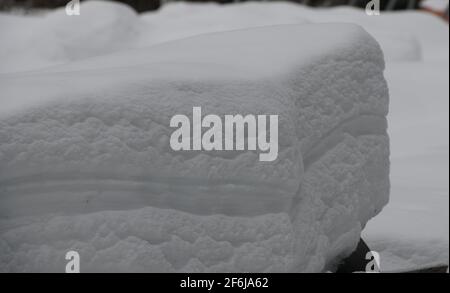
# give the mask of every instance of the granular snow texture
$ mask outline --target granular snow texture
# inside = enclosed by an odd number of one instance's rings
[[[65,267],[64,253],[73,249],[80,253],[82,271],[281,272],[317,272],[329,269],[354,249],[368,220],[378,214],[389,199],[389,143],[387,134],[388,90],[383,76],[384,64],[382,52],[377,42],[360,27],[348,24],[324,24],[320,25],[284,25],[204,35],[138,50],[127,51],[33,72],[0,75],[1,101],[0,120],[0,270],[6,272],[31,271],[62,271]],[[201,106],[204,113],[220,114],[279,114],[279,155],[275,162],[259,162],[257,152],[174,152],[169,147],[170,119],[175,114],[191,115],[193,106]]]

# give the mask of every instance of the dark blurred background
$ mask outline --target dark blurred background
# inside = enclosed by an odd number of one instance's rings
[[[71,0],[0,0],[0,10],[8,10],[16,8],[30,9],[37,8],[54,8],[64,6]],[[326,7],[344,5],[364,8],[370,0],[288,0],[291,2],[301,3],[306,5],[315,7],[318,6]],[[174,0],[110,0],[113,1],[125,3],[129,5],[139,12],[155,10],[165,3],[174,2]],[[381,10],[392,10],[413,9],[417,9],[421,0],[380,0]],[[223,4],[239,2],[245,2],[245,0],[188,0],[188,2],[214,2]]]

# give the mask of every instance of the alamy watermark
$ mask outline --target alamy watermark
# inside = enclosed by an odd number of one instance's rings
[[[65,9],[66,15],[70,16],[79,15],[80,15],[80,0],[71,0],[66,4]]]
[[[187,115],[178,114],[172,117],[170,121],[170,127],[176,128],[170,138],[170,146],[175,151],[202,151],[242,151],[246,150],[255,151],[259,151],[259,161],[275,161],[278,155],[278,115],[224,115],[223,121],[219,115],[210,114],[203,117],[201,107],[193,107],[192,118],[192,122]]]
[[[368,2],[365,8],[365,11],[367,15],[372,16],[379,16],[380,14],[380,0],[372,0]]]
[[[76,251],[71,250],[66,253],[65,258],[68,261],[65,268],[65,272],[68,273],[80,273],[80,256],[78,252]]]
[[[381,269],[380,262],[380,256],[378,252],[374,251],[368,251],[365,257],[368,262],[366,265],[365,270],[366,273],[380,273]]]

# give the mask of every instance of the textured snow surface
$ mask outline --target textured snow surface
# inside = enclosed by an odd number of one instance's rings
[[[389,144],[387,134],[388,90],[383,76],[384,62],[378,43],[360,27],[348,24],[324,24],[320,25],[284,25],[205,35],[143,49],[124,52],[34,72],[5,74],[1,77],[2,105],[0,112],[0,213],[1,217],[0,265],[1,271],[57,271],[64,266],[64,253],[70,248],[80,252],[84,271],[320,271],[330,268],[353,250],[367,221],[378,213],[389,199]],[[255,152],[174,152],[169,149],[169,118],[178,113],[191,115],[192,107],[201,105],[204,113],[225,114],[279,114],[279,158],[272,163],[260,162]]]
[[[136,87],[125,89],[120,85],[115,86],[118,79],[128,84],[146,83],[145,69],[136,66],[125,68],[128,61],[124,60],[120,78],[118,68],[113,75],[107,68],[101,75],[94,71],[90,76],[85,70],[108,66],[108,57],[80,63],[82,59],[130,48],[143,48],[163,42],[208,33],[279,24],[300,24],[330,22],[356,23],[370,33],[380,44],[387,62],[385,74],[390,92],[389,131],[391,148],[391,194],[389,203],[380,215],[371,220],[363,232],[363,237],[372,249],[381,253],[381,269],[388,271],[435,263],[448,263],[449,253],[448,129],[449,65],[449,41],[448,24],[430,14],[419,12],[384,12],[379,17],[368,17],[363,10],[344,8],[313,9],[291,3],[275,2],[254,3],[250,2],[229,5],[170,3],[158,11],[137,15],[124,5],[89,1],[82,4],[82,15],[78,17],[65,17],[64,10],[57,10],[41,16],[17,16],[0,13],[0,71],[5,73],[46,67],[76,60],[77,64],[65,64],[63,70],[83,70],[83,76],[67,79],[72,73],[61,73],[61,69],[46,69],[46,75],[39,80],[37,72],[25,81],[23,74],[14,79],[12,75],[0,76],[0,116],[21,110],[23,104],[42,103],[53,94],[66,97],[77,96],[81,85],[83,95],[103,89],[122,99]],[[53,246],[46,246],[47,240],[39,245],[34,232],[29,240],[34,250],[42,252],[41,263],[50,264],[44,250],[52,251],[58,271],[64,261],[61,255],[68,245],[63,244],[58,255]],[[25,212],[23,204],[14,213],[29,213],[39,214],[42,220],[30,219],[28,223],[47,223],[51,218],[41,216],[51,209],[32,201],[36,206]],[[84,138],[75,138],[69,136],[65,150],[77,159]],[[202,69],[197,64],[195,73],[203,78],[205,71],[211,80],[213,72],[219,81],[226,68],[210,70],[204,63]],[[117,137],[133,147],[149,144],[148,130],[141,138]],[[14,217],[1,223],[2,233],[27,222]],[[184,71],[178,67],[172,71],[165,62],[151,73],[162,76]],[[312,240],[307,248],[303,248],[299,254],[316,254],[320,241]],[[6,89],[20,94],[20,99],[8,100],[2,99]],[[136,200],[128,204],[128,213],[148,200]],[[29,134],[22,133],[24,141],[34,141],[34,132],[29,124]],[[38,236],[63,242],[55,233],[47,232]],[[22,237],[10,243],[10,250],[22,242],[24,253],[27,249]],[[89,123],[104,123],[104,129],[113,124],[104,120],[85,122],[84,126],[90,129]],[[312,234],[321,224],[306,215],[304,219],[313,222]],[[75,115],[63,111],[66,121],[78,121]],[[76,209],[98,209],[98,205],[92,203]],[[29,262],[27,257],[23,257],[23,267],[37,264]],[[140,63],[133,55],[141,51],[136,51],[125,58]],[[270,177],[281,185],[281,179],[289,176]],[[110,143],[106,138],[102,147],[107,150]],[[339,186],[346,176],[341,176],[334,186]],[[51,127],[58,129],[63,124],[54,122]],[[331,42],[317,37],[313,42]],[[35,149],[46,149],[36,141]],[[55,131],[55,139],[62,135],[62,131]],[[130,190],[136,190],[132,177]],[[237,77],[241,74],[235,70],[231,75]],[[110,114],[113,121],[120,114]],[[54,76],[49,79],[49,72],[54,71]],[[109,209],[114,209],[114,204],[109,202]],[[322,48],[317,46],[320,52],[327,54]],[[155,234],[147,233],[148,240]],[[241,76],[249,79],[249,73]],[[83,102],[75,102],[82,108]],[[68,107],[61,104],[54,107]],[[134,124],[137,130],[141,124]],[[319,205],[324,200],[316,200]],[[73,202],[69,207],[77,207]],[[15,230],[10,230],[10,238]],[[131,253],[126,248],[123,253]],[[93,131],[90,137],[97,136]],[[114,264],[123,259],[117,258]],[[163,147],[169,142],[162,142]],[[273,84],[266,87],[275,88]]]

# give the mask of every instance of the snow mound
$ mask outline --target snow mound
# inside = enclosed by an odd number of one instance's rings
[[[378,43],[360,27],[348,24],[324,24],[320,25],[286,25],[204,35],[143,49],[118,53],[37,72],[0,75],[2,102],[0,118],[0,271],[59,271],[65,269],[64,252],[74,249],[80,253],[82,271],[249,271],[253,272],[320,271],[330,268],[354,249],[368,220],[377,214],[388,201],[389,187],[389,143],[387,134],[388,90],[383,76],[384,62]],[[170,119],[175,114],[192,115],[193,106],[202,106],[203,111],[221,116],[227,114],[279,114],[279,156],[274,162],[260,162],[256,152],[173,152],[169,147]]]
[[[443,43],[448,42],[448,26],[442,21],[433,16],[415,12],[393,13],[385,12],[377,17],[367,17],[364,10],[351,8],[314,9],[292,3],[277,2],[263,3],[246,2],[229,5],[181,3],[177,2],[165,4],[160,10],[138,15],[126,5],[108,1],[83,1],[81,5],[82,15],[74,17],[66,15],[64,9],[58,9],[42,16],[13,16],[0,13],[0,39],[2,43],[0,50],[1,73],[31,70],[105,54],[124,49],[143,48],[153,45],[206,33],[220,32],[273,25],[319,23],[353,23],[359,25],[375,37],[383,50],[387,62],[418,62],[425,59],[434,59],[443,53],[441,48]]]
[[[13,17],[6,15],[1,15],[0,20],[5,23],[4,30],[0,29],[0,40],[8,39],[0,50],[2,65],[1,72],[15,71],[33,69],[46,66],[100,55],[128,48],[138,35],[140,29],[140,21],[135,12],[129,6],[115,2],[95,1],[88,1],[82,4],[82,13],[78,16],[67,16],[64,8],[57,9],[41,17]]]
[[[46,38],[50,31],[55,42],[53,44],[62,50],[62,53],[67,60],[75,60],[108,53],[122,49],[127,47],[129,42],[133,40],[137,35],[139,26],[139,21],[136,13],[127,5],[116,2],[108,3],[101,1],[88,1],[82,5],[83,12],[79,16],[73,17],[68,17],[63,9],[59,9],[49,14],[43,24],[40,38]]]

